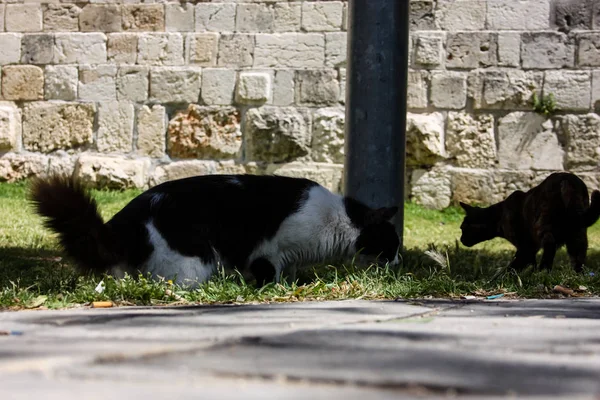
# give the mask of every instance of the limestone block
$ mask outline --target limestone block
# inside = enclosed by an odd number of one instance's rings
[[[28,3],[26,4],[7,4],[5,7],[5,29],[9,32],[37,32],[42,31],[42,9],[41,4]]]
[[[251,109],[247,112],[244,131],[246,138],[246,158],[251,161],[282,162],[288,162],[309,155],[311,138],[309,116],[294,108],[263,107],[259,109]]]
[[[112,33],[108,35],[108,61],[112,63],[123,64],[135,64],[137,60],[138,39],[138,35],[133,33]]]
[[[572,30],[592,30],[593,10],[593,6],[596,0],[555,0],[552,2],[551,13],[551,18],[552,26],[563,32],[569,32]]]
[[[469,31],[473,30],[477,31],[485,30],[487,3],[485,0],[443,0],[437,2],[437,7],[435,11],[435,18],[438,22],[440,28],[446,31]]]
[[[574,169],[583,170],[597,168],[600,163],[600,116],[593,113],[583,115],[568,115],[559,117],[556,124],[556,130],[561,140],[565,145],[566,156],[565,157],[565,168],[569,170]]]
[[[116,81],[117,100],[122,101],[143,102],[148,99],[149,81],[149,68],[145,67],[131,66],[123,66],[118,69]]]
[[[196,5],[195,12],[195,31],[200,32],[210,31],[217,32],[232,32],[235,30],[236,8],[236,4],[228,3],[200,3]]]
[[[467,83],[466,74],[455,71],[437,71],[432,73],[431,78],[431,101],[433,106],[438,108],[455,109],[461,109],[466,106],[467,92]]]
[[[447,208],[450,204],[452,195],[450,175],[444,166],[440,167],[435,167],[430,170],[418,169],[413,171],[410,184],[411,188],[411,199],[416,203],[428,208],[441,210]]]
[[[312,136],[312,159],[319,162],[343,164],[345,159],[344,152],[344,132],[345,114],[343,108],[325,108],[317,110],[313,115]]]
[[[296,68],[299,66],[306,68],[319,68],[324,65],[325,57],[325,42],[323,34],[313,33],[308,34],[290,33],[282,33],[278,34],[257,34],[254,55],[254,67]]]
[[[43,27],[44,31],[61,32],[75,32],[79,30],[79,15],[82,9],[75,4],[56,4],[50,3],[48,4],[43,4]]]
[[[75,167],[75,163],[76,159],[63,150],[58,150],[48,157],[48,174],[53,175],[72,176]]]
[[[158,158],[163,156],[165,151],[166,114],[165,108],[159,105],[155,105],[151,108],[145,105],[137,112],[137,154]]]
[[[410,2],[410,8],[409,23],[411,31],[426,31],[439,29],[437,28],[435,20],[435,3],[431,0],[414,0]]]
[[[556,170],[550,170],[547,172],[527,171],[513,170],[498,170],[491,174],[492,178],[491,195],[487,202],[489,204],[497,203],[503,200],[516,190],[528,191],[535,186],[535,179],[539,174],[553,172]]]
[[[36,154],[6,153],[0,156],[0,181],[5,181],[12,182],[42,175],[48,170],[48,157],[44,155]]]
[[[63,64],[102,64],[107,62],[107,52],[106,47],[107,37],[102,33],[55,33],[54,63]]]
[[[77,99],[78,82],[79,72],[77,66],[57,65],[46,65],[44,73],[45,77],[44,81],[45,85],[44,91],[46,100],[60,100],[71,101]]]
[[[346,98],[346,79],[347,75],[346,68],[340,68],[339,71],[340,90],[340,94],[339,99],[340,103],[345,104]]]
[[[43,70],[37,66],[27,65],[12,65],[2,67],[2,74],[1,87],[4,100],[41,100],[44,96],[44,81]]]
[[[98,108],[98,122],[97,145],[97,150],[104,153],[130,153],[133,148],[134,110],[133,104],[128,102],[111,102],[107,103],[99,103]]]
[[[592,108],[598,113],[600,110],[600,70],[592,71],[592,89],[591,98]]]
[[[26,34],[22,37],[21,64],[45,64],[52,63],[53,59],[54,41],[54,37],[50,34],[40,34]]]
[[[347,57],[347,32],[332,32],[325,34],[325,66],[330,67],[338,67],[346,65]]]
[[[301,2],[285,3],[279,2],[274,4],[274,15],[273,30],[276,32],[292,32],[301,30],[302,13]]]
[[[168,103],[195,103],[199,101],[201,82],[201,73],[199,68],[193,67],[157,67],[150,70],[150,97],[153,102]]]
[[[240,34],[222,34],[219,39],[219,49],[217,66],[244,67],[248,67],[253,65],[255,46],[255,39],[254,35]]]
[[[276,70],[275,73],[273,93],[273,104],[280,106],[287,106],[294,103],[295,93],[295,71],[290,69],[283,69],[281,70]]]
[[[498,151],[500,167],[509,169],[562,170],[564,153],[557,136],[553,130],[552,122],[548,120],[543,116],[532,112],[513,112],[499,119],[498,128],[498,136],[499,146]]]
[[[183,161],[176,161],[163,165],[157,166],[149,180],[149,185],[154,186],[169,181],[191,177],[215,174],[217,163],[216,161],[195,160],[187,160]]]
[[[20,62],[21,54],[21,48],[22,34],[14,33],[0,33],[0,65],[13,64]]]
[[[203,66],[215,66],[217,62],[219,37],[219,33],[200,33],[196,34],[192,33],[187,36],[186,41],[186,51],[187,63],[196,64]]]
[[[432,67],[438,66],[442,64],[443,50],[443,42],[444,38],[442,33],[419,33],[415,38],[415,45],[414,49],[415,55],[415,62],[423,66]]]
[[[183,36],[179,33],[142,33],[138,39],[138,49],[137,64],[164,65],[180,65],[184,63],[183,51],[184,49]]]
[[[348,29],[348,4],[346,3],[344,4],[343,13],[342,30],[345,31],[349,30]]]
[[[187,109],[179,112],[169,121],[167,133],[169,148],[169,155],[174,158],[221,159],[236,159],[240,157],[242,146],[242,134],[240,128],[241,115],[234,107],[206,107],[190,104]]]
[[[249,104],[258,105],[269,101],[272,97],[271,74],[264,72],[240,72],[236,92],[236,102],[242,104]]]
[[[446,158],[446,153],[444,147],[444,117],[442,113],[436,112],[429,114],[418,114],[408,113],[406,127],[406,163],[409,165],[433,165],[437,162]]]
[[[236,32],[272,32],[274,27],[274,9],[270,5],[263,3],[259,4],[238,4],[236,12]]]
[[[121,31],[122,19],[121,6],[112,4],[88,4],[84,6],[79,14],[79,24],[81,32],[117,32]]]
[[[549,28],[550,4],[550,0],[494,0],[487,3],[487,29],[494,30],[541,30]]]
[[[521,53],[522,67],[526,69],[547,69],[569,67],[574,66],[574,48],[568,37],[564,34],[556,32],[530,32],[522,34]]]
[[[163,4],[125,4],[122,6],[123,12],[123,18],[122,23],[123,29],[127,31],[144,32],[157,32],[165,30],[165,9]]]
[[[593,6],[593,29],[596,30],[600,30],[600,3],[594,1]]]
[[[556,101],[557,108],[562,110],[589,111],[591,104],[591,76],[589,71],[563,71],[547,71],[545,75],[543,95],[553,94]]]
[[[409,70],[408,74],[407,101],[408,108],[426,108],[428,105],[428,74],[426,71],[416,70]]]
[[[511,70],[507,69],[505,70],[480,70],[471,75],[471,84],[469,96],[475,100],[474,104],[475,108],[492,109],[521,110],[531,110],[532,106],[532,100],[534,93],[541,97],[543,78],[543,73],[534,71]],[[474,79],[479,79],[479,83],[474,83]]]
[[[460,167],[477,168],[486,168],[494,166],[497,158],[496,147],[496,143],[494,131],[494,116],[485,114],[475,115],[462,112],[449,112],[448,117],[445,145],[448,156],[456,160],[456,165]]]
[[[521,37],[520,33],[512,32],[505,32],[501,33],[498,33],[497,37],[498,57],[498,65],[505,67],[518,67],[520,64],[520,47]]]
[[[83,181],[88,187],[110,189],[144,188],[146,181],[146,175],[150,165],[149,160],[139,159],[128,159],[120,157],[114,157],[89,154],[83,154],[78,159],[75,165],[74,175]]]
[[[298,104],[307,105],[325,105],[337,103],[339,98],[339,83],[337,80],[337,74],[335,70],[299,70],[296,75],[297,92],[296,90],[297,99],[296,100]]]
[[[117,99],[116,92],[116,80],[117,66],[113,65],[96,65],[92,66],[80,66],[80,78],[78,86],[78,96],[80,100],[93,101],[114,101]]]
[[[91,145],[93,141],[93,130],[96,111],[94,104],[87,103],[39,102],[25,104],[23,111],[23,141],[25,149],[31,151],[38,151],[46,153],[61,149],[68,149]]]
[[[496,34],[487,32],[457,32],[447,34],[446,53],[446,66],[452,68],[470,69],[475,68],[486,68],[497,64],[497,45]]]
[[[343,9],[343,2],[339,1],[321,2],[316,2],[306,1],[302,3],[302,29],[308,32],[315,31],[323,32],[324,31],[333,31],[340,30],[342,25]]]
[[[190,3],[167,3],[165,6],[165,28],[167,32],[191,32],[195,31],[194,11],[195,11],[194,5]]]
[[[600,32],[587,32],[578,34],[578,47],[577,54],[578,66],[587,67],[595,67],[600,66]]]
[[[236,71],[234,70],[221,68],[205,68],[202,72],[202,82],[201,97],[204,103],[210,105],[228,105],[232,104],[236,82]]]
[[[19,151],[21,142],[21,110],[13,102],[0,102],[0,151]]]
[[[266,167],[263,173],[265,174],[299,178],[304,178],[312,180],[318,183],[335,193],[340,193],[342,190],[343,165],[315,163],[293,162],[285,164],[271,164]]]

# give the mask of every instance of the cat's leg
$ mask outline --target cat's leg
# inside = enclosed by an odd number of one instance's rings
[[[536,263],[535,256],[535,252],[528,248],[521,248],[517,250],[514,258],[508,267],[514,269],[517,271],[521,271],[529,265],[534,265],[534,267]]]
[[[261,287],[265,285],[274,281],[278,281],[277,271],[274,265],[268,260],[266,258],[260,257],[252,262],[249,268],[253,276],[255,277],[258,287]]]
[[[542,258],[540,264],[540,269],[544,269],[550,271],[552,268],[553,262],[556,254],[557,248],[556,242],[553,234],[549,232],[545,232],[542,237],[541,244],[543,251]]]
[[[575,272],[580,273],[583,269],[584,264],[585,264],[588,245],[587,231],[584,229],[572,234],[566,243],[567,251],[569,255],[572,267],[574,268]]]

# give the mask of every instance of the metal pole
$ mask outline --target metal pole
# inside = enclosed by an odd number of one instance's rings
[[[404,198],[406,99],[408,63],[409,17],[409,0],[349,0],[349,20],[345,139],[345,194],[374,207],[398,205],[400,209],[394,223],[402,241],[404,215],[403,208]]]

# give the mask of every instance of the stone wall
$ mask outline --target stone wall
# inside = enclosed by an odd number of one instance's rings
[[[169,179],[208,173],[270,173],[311,178],[338,192],[342,182],[347,12],[346,1],[223,0],[182,2],[144,1],[0,1],[0,179],[12,181],[47,172],[71,172],[100,188],[148,187]],[[592,0],[411,0],[411,32],[407,140],[407,188],[413,201],[440,209],[458,200],[481,203],[495,202],[514,189],[530,187],[555,170],[577,170],[593,187],[599,187],[600,117],[594,112],[600,108],[600,2]],[[534,112],[533,98],[544,99],[552,93],[558,108],[546,114]]]

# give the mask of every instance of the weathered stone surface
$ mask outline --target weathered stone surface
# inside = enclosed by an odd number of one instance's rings
[[[182,65],[184,60],[183,55],[184,47],[183,38],[180,33],[145,33],[138,37],[138,49],[137,64],[165,65]]]
[[[419,0],[415,1],[410,1],[410,11],[409,22],[411,31],[425,31],[438,29],[435,22],[435,3],[431,0]]]
[[[166,143],[165,139],[166,123],[166,111],[164,107],[159,105],[155,105],[151,108],[145,105],[137,112],[137,154],[158,158],[164,156]]]
[[[194,160],[186,160],[184,161],[176,161],[156,167],[156,168],[149,180],[149,186],[155,186],[164,182],[173,180],[205,175],[215,174],[217,162],[216,161]]]
[[[137,60],[138,35],[133,33],[113,33],[108,35],[108,61],[119,64],[135,64]]]
[[[75,163],[76,159],[63,150],[58,150],[48,157],[48,174],[53,175],[72,176],[75,168]]]
[[[446,52],[446,67],[467,69],[478,68],[484,68],[492,66],[497,63],[497,47],[496,34],[487,32],[458,32],[456,33],[447,33]]]
[[[595,113],[600,113],[600,70],[595,70],[597,71],[592,71],[592,89],[591,98],[592,108],[597,112]]]
[[[312,136],[312,159],[319,162],[334,163],[343,164],[345,159],[344,152],[344,130],[345,114],[343,109],[337,108],[326,108],[317,110],[313,115]]]
[[[544,95],[553,94],[556,101],[557,108],[564,110],[587,111],[591,108],[591,74],[587,71],[547,71],[545,75],[544,84]]]
[[[315,163],[307,163],[294,162],[285,164],[269,164],[262,173],[289,177],[304,178],[312,180],[320,184],[333,192],[341,193],[342,189],[343,165]]]
[[[54,37],[50,34],[27,34],[23,36],[22,40],[21,63],[26,64],[45,64],[52,63],[53,59],[54,41]]]
[[[448,171],[451,178],[452,198],[452,202],[456,204],[462,202],[473,205],[487,206],[505,199],[509,194],[516,190],[527,190],[531,188],[531,183],[534,173],[530,171],[502,171],[482,170],[458,168],[453,168]]]
[[[48,166],[48,157],[43,155],[37,154],[6,153],[0,156],[0,180],[11,182],[30,178],[44,174],[47,170]]]
[[[558,134],[565,146],[565,168],[569,170],[574,169],[593,169],[597,168],[599,164],[600,144],[600,116],[593,113],[583,115],[570,115],[562,116],[557,119],[556,128]]]
[[[165,5],[165,28],[167,32],[193,32],[195,29],[194,13],[195,9],[193,4],[189,3],[169,3]]]
[[[551,7],[551,20],[553,27],[554,27],[563,32],[569,32],[572,30],[581,29],[592,30],[593,5],[595,0],[553,0]]]
[[[0,33],[0,65],[19,63],[21,56],[21,46],[22,34],[14,33]]]
[[[238,34],[222,34],[219,39],[219,43],[218,66],[243,67],[253,66],[255,47],[255,40],[254,35]]]
[[[122,6],[123,12],[123,16],[122,25],[124,30],[140,32],[165,31],[165,25],[164,5],[160,4],[126,4]]]
[[[494,109],[521,110],[530,110],[532,107],[532,99],[534,93],[541,97],[543,78],[543,72],[526,71],[507,69],[505,70],[477,70],[470,74],[469,81],[469,95],[474,101],[475,108]]]
[[[299,31],[301,28],[302,13],[301,2],[285,3],[279,2],[274,5],[274,21],[273,28],[275,32],[290,32]]]
[[[271,74],[264,72],[240,72],[236,92],[236,103],[259,105],[269,101],[271,98],[272,89],[271,80]]]
[[[236,12],[236,32],[269,32],[273,31],[274,21],[274,9],[267,4],[264,3],[260,4],[238,4]]]
[[[414,39],[415,43],[414,47],[415,57],[415,62],[423,66],[430,67],[435,67],[442,64],[443,42],[444,38],[443,33],[418,33]]]
[[[297,109],[291,108],[264,107],[259,109],[252,109],[247,112],[244,132],[246,136],[246,158],[251,161],[282,162],[288,162],[308,155],[310,150],[310,143],[311,139],[309,118]]]
[[[45,87],[44,92],[46,100],[60,100],[71,101],[77,99],[78,82],[79,72],[77,66],[57,65],[46,65],[44,73],[45,77],[44,81]]]
[[[494,120],[493,116],[484,114],[478,115],[474,115],[462,112],[449,112],[448,117],[445,145],[448,156],[456,160],[456,165],[460,167],[477,168],[482,168],[491,167],[495,165],[497,157],[496,148],[496,142],[494,132]]]
[[[96,66],[84,66],[80,67],[80,79],[78,87],[78,96],[80,100],[95,101],[113,101],[117,99],[116,92],[116,79],[117,67],[114,65],[100,65]]]
[[[102,33],[55,33],[54,63],[63,64],[102,64],[107,62],[107,54],[106,45],[107,37]]]
[[[406,161],[408,165],[432,165],[446,157],[444,146],[444,117],[442,113],[437,112],[429,114],[418,114],[408,113],[407,117],[406,136]]]
[[[522,34],[521,55],[523,69],[545,69],[571,67],[574,65],[574,48],[568,37],[564,34],[556,32],[531,32]]]
[[[203,66],[215,66],[217,62],[219,37],[219,33],[200,33],[198,34],[189,34],[186,39],[186,55],[188,63],[197,64]]]
[[[201,73],[199,68],[191,67],[158,67],[152,69],[150,73],[150,97],[152,101],[166,103],[195,103],[199,101],[201,82]]]
[[[550,0],[494,0],[487,2],[487,29],[494,30],[540,30],[549,28]]]
[[[340,1],[332,1],[328,2],[302,2],[302,28],[306,31],[331,31],[340,30],[342,25],[343,9],[343,3]]]
[[[167,134],[168,138],[169,156],[176,158],[224,159],[237,159],[241,155],[242,135],[240,128],[241,115],[234,107],[204,107],[192,104],[184,111],[178,112],[169,122]]]
[[[84,32],[117,32],[121,31],[122,19],[121,7],[119,5],[105,4],[87,4],[79,14],[79,22],[80,30]]]
[[[2,68],[2,74],[1,87],[4,100],[39,100],[43,99],[44,85],[44,81],[43,70],[37,66],[25,65],[16,65],[12,66],[6,66]]]
[[[0,151],[19,151],[21,142],[21,110],[13,102],[0,102]]]
[[[51,4],[43,4],[43,27],[44,31],[63,32],[75,32],[79,30],[79,15],[81,12],[81,8],[74,4]]]
[[[86,185],[91,187],[112,189],[143,188],[146,183],[146,175],[150,165],[149,160],[139,159],[128,159],[116,157],[103,156],[88,154],[83,154],[78,159],[75,165],[74,175],[83,181]]]
[[[275,79],[273,91],[273,105],[285,106],[293,104],[295,97],[295,71],[290,69],[275,70]]]
[[[323,66],[325,59],[325,43],[323,34],[313,33],[309,34],[289,33],[284,33],[280,34],[257,34],[254,56],[254,67],[289,67],[294,68],[301,64],[305,68],[319,68]]]
[[[330,67],[338,67],[346,65],[347,53],[347,32],[332,32],[325,34],[325,66]]]
[[[116,83],[117,97],[118,101],[125,101],[142,102],[148,99],[149,81],[149,68],[145,67],[131,66],[120,67],[117,73]]]
[[[467,83],[466,74],[455,71],[434,71],[431,76],[431,101],[432,105],[439,108],[454,109],[461,109],[466,106],[467,94]]]
[[[219,32],[232,32],[235,30],[236,4],[228,3],[200,3],[196,5],[195,18],[195,30],[198,32],[210,31]]]
[[[441,29],[448,31],[458,31],[485,30],[487,3],[485,0],[443,0],[438,2],[435,13],[435,17]]]
[[[521,38],[520,33],[512,32],[503,32],[497,34],[498,61],[498,66],[507,67],[518,67],[520,64],[520,44]]]
[[[322,105],[333,104],[337,102],[339,98],[339,83],[337,80],[337,74],[335,70],[302,70],[297,72],[296,79],[297,88],[296,92],[297,96],[297,103],[305,105]]]
[[[232,104],[236,82],[236,71],[231,69],[217,68],[205,68],[202,72],[202,83],[201,98],[205,104],[214,105],[228,105]]]
[[[106,153],[128,153],[132,151],[133,147],[134,109],[133,104],[126,102],[110,102],[108,103],[99,103],[98,108],[98,122],[97,145],[98,151]]]
[[[498,151],[500,168],[512,169],[557,170],[563,170],[563,162],[564,152],[553,129],[552,123],[543,116],[532,112],[514,112],[500,119],[498,125],[498,136],[499,146]]]
[[[5,7],[5,29],[9,32],[35,32],[42,31],[42,11],[41,4],[28,3],[26,4],[7,4]]]
[[[96,110],[93,104],[85,103],[64,103],[34,102],[25,105],[23,111],[23,141],[25,149],[30,151],[51,152],[55,150],[82,147],[92,144],[93,140],[93,127]]]
[[[600,32],[587,32],[578,34],[578,47],[577,58],[579,66],[588,67],[595,67],[600,66]]]
[[[346,83],[347,73],[346,68],[340,68],[339,71],[340,90],[340,94],[339,99],[340,103],[345,104],[346,98]]]
[[[450,175],[445,167],[441,166],[427,170],[418,169],[413,171],[410,184],[411,188],[411,199],[416,203],[428,208],[437,209],[442,209],[447,208],[450,204],[452,194],[451,187],[451,182]]]
[[[426,71],[421,71],[409,70],[407,82],[408,82],[407,93],[407,102],[408,108],[426,108],[428,105],[428,75]]]

